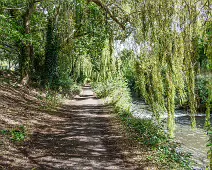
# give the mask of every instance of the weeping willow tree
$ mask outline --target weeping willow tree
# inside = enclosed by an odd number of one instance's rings
[[[112,15],[108,10],[108,8],[100,1],[89,1],[87,4],[86,1],[77,0],[76,3],[78,3],[75,13],[81,13],[78,15],[76,14],[76,19],[75,29],[77,30],[75,33],[75,37],[78,37],[74,41],[71,54],[70,54],[72,59],[71,64],[71,76],[75,79],[85,79],[86,77],[91,79],[94,81],[102,81],[112,77],[112,72],[114,72],[114,68],[113,45],[114,42],[113,37],[113,32],[111,28],[113,23],[108,22],[109,18],[108,15],[108,11]]]
[[[207,76],[208,82],[207,86],[208,90],[208,98],[206,106],[207,108],[206,113],[206,117],[205,126],[206,128],[210,128],[210,115],[212,104],[212,77],[211,73],[212,69],[212,39],[211,41],[212,37],[212,25],[211,23],[207,23],[207,24],[204,34],[204,38],[206,43],[205,44],[205,53],[208,59],[208,74]]]
[[[207,74],[208,83],[207,84],[208,93],[208,97],[206,105],[206,112],[205,129],[209,130],[208,131],[209,137],[209,149],[208,156],[210,160],[210,169],[212,169],[212,132],[210,119],[211,119],[212,101],[212,26],[211,22],[207,22],[206,25],[205,30],[203,35],[205,43],[205,53],[207,57],[208,61],[207,70],[208,71]],[[211,13],[210,16],[211,18]]]
[[[114,57],[113,50],[113,44],[116,39],[125,39],[130,33],[134,34],[137,43],[141,45],[141,55],[132,61],[135,68],[136,85],[144,99],[151,105],[154,112],[155,119],[159,124],[163,114],[168,111],[168,126],[170,137],[174,137],[174,130],[175,122],[174,120],[176,103],[184,104],[188,103],[190,110],[192,126],[194,129],[196,125],[195,117],[197,104],[195,90],[195,80],[198,69],[197,63],[198,55],[198,37],[204,37],[203,34],[208,31],[211,27],[209,23],[211,5],[209,0],[146,0],[138,0],[134,1],[126,0],[63,0],[35,1],[26,2],[34,2],[31,18],[32,28],[40,26],[45,28],[44,33],[40,33],[35,36],[43,38],[36,39],[41,43],[34,43],[34,40],[27,41],[26,46],[29,48],[32,44],[35,50],[35,55],[42,56],[36,58],[38,63],[43,63],[42,68],[48,78],[47,82],[51,82],[56,77],[71,77],[77,81],[86,77],[90,77],[94,80],[105,81],[103,80],[112,79],[114,75],[121,75],[122,60]],[[208,94],[206,126],[210,126],[209,122],[211,109],[211,93]],[[211,56],[211,47],[205,47],[208,58]],[[206,36],[205,40],[206,44],[211,44],[211,36]],[[39,23],[35,18],[39,14],[42,19],[43,24]],[[6,20],[2,18],[5,15],[0,8],[2,21],[6,24]],[[2,34],[9,38],[9,34],[5,34],[4,29],[1,29]],[[211,83],[208,83],[208,91],[211,92]],[[5,36],[1,36],[1,41],[5,40]],[[12,30],[10,30],[14,35],[18,34]],[[10,10],[8,7],[7,12],[9,16]],[[40,46],[47,48],[40,50]],[[15,39],[13,44],[17,44]],[[40,32],[43,28],[39,28]]]
[[[116,59],[114,58],[113,49],[111,42],[108,40],[105,41],[105,46],[102,52],[102,54],[100,64],[100,71],[98,75],[97,81],[104,81],[112,79],[114,74],[115,74],[116,71],[115,62]]]
[[[152,106],[155,120],[160,123],[162,115],[167,112],[168,118],[167,128],[168,128],[170,137],[174,137],[175,119],[175,110],[176,104],[185,105],[189,106],[191,118],[191,125],[194,129],[196,125],[195,117],[197,106],[195,86],[195,81],[198,70],[198,48],[198,39],[203,35],[210,13],[210,2],[207,0],[199,0],[195,1],[189,0],[160,0],[156,2],[152,0],[122,1],[116,1],[110,0],[107,3],[99,0],[89,0],[86,5],[81,5],[86,1],[75,1],[82,4],[78,6],[77,11],[81,13],[76,20],[77,35],[85,34],[78,44],[80,44],[85,53],[79,55],[86,59],[85,66],[90,64],[88,71],[93,80],[103,81],[112,77],[114,72],[119,74],[122,61],[111,55],[112,44],[114,43],[114,39],[121,39],[129,33],[134,32],[137,43],[141,45],[141,55],[135,59],[136,85],[144,99]],[[76,62],[72,62],[72,68],[74,68],[78,76],[82,69],[80,69],[83,64],[83,59],[74,57]],[[114,29],[114,23],[121,27],[124,31]],[[210,110],[207,106],[207,120],[210,120]],[[114,7],[119,4],[119,8]],[[208,87],[212,86],[209,83]]]
[[[133,15],[134,19],[133,24],[136,29],[136,33],[135,33],[137,41],[142,47],[141,57],[136,60],[137,85],[142,95],[147,103],[151,104],[156,119],[159,123],[161,116],[164,112],[168,112],[168,128],[170,137],[174,137],[174,133],[175,121],[174,122],[175,112],[176,98],[179,99],[181,104],[188,102],[189,108],[190,108],[191,122],[192,127],[195,128],[196,124],[195,116],[196,112],[195,77],[197,68],[196,63],[198,55],[197,52],[197,38],[202,34],[204,26],[205,20],[203,13],[210,6],[209,1],[200,0],[195,2],[191,0],[161,0],[157,1],[149,0],[142,0],[131,3],[131,13],[137,15]]]

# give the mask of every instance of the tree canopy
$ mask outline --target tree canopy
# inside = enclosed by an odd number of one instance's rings
[[[211,5],[209,0],[160,0],[156,1],[152,0],[137,0],[133,1],[125,0],[2,0],[0,3],[0,60],[12,62],[23,80],[27,75],[30,82],[37,81],[43,88],[47,86],[56,89],[60,87],[68,87],[68,82],[71,80],[78,82],[82,82],[87,79],[104,82],[119,77],[123,77],[127,80],[129,87],[133,88],[152,108],[154,112],[155,119],[160,122],[161,116],[164,112],[168,112],[168,127],[171,138],[174,136],[174,118],[176,105],[183,105],[187,103],[190,109],[192,123],[192,127],[196,127],[195,117],[197,106],[197,99],[196,82],[199,74],[204,74],[207,78],[205,87],[207,90],[206,99],[207,113],[206,126],[210,128],[210,114],[212,95],[211,75],[212,65],[212,50],[211,46],[212,42]],[[138,54],[125,50],[119,56],[115,56],[115,50],[114,45],[117,40],[125,41],[128,36],[133,36],[135,41],[139,46],[141,52]]]

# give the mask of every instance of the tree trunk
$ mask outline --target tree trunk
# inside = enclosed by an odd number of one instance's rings
[[[42,76],[42,85],[45,86],[49,86],[51,87],[57,80],[58,79],[57,74],[58,59],[59,43],[58,35],[55,24],[55,20],[50,17],[48,20],[48,25],[46,37],[45,61],[44,68],[44,72]]]
[[[55,15],[53,16],[49,16],[48,21],[47,31],[46,36],[46,42],[45,57],[44,72],[42,75],[42,86],[48,86],[51,88],[57,88],[58,80],[58,69],[57,71],[58,63],[58,55],[60,47],[60,40],[58,36],[58,20],[61,7],[60,4],[55,11],[56,11]]]
[[[34,52],[32,42],[29,41],[31,40],[27,40],[27,42],[23,43],[22,42],[21,49],[20,64],[20,68],[21,78],[22,80],[29,76],[29,78],[30,78],[33,72],[34,66]],[[25,13],[23,16],[24,25],[23,23],[24,31],[23,35],[30,35],[31,31],[30,27],[30,23],[31,17],[35,8],[36,1],[34,0],[29,0],[26,12]],[[28,83],[27,81],[26,84]]]

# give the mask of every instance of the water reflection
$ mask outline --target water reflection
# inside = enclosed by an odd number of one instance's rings
[[[192,154],[192,158],[198,163],[194,167],[194,169],[199,169],[203,170],[206,169],[206,165],[208,164],[207,154],[208,148],[206,147],[208,139],[208,137],[206,133],[203,128],[204,126],[205,118],[205,114],[197,114],[196,117],[197,129],[193,130],[190,125],[191,125],[191,120],[189,115],[186,111],[182,110],[176,110],[175,120],[176,122],[175,138],[177,142],[181,142],[182,146],[183,147],[178,149],[190,152]],[[147,105],[142,101],[134,101],[131,110],[134,116],[138,118],[145,119],[150,119],[152,118],[152,114],[151,110],[148,105]],[[165,121],[168,116],[165,113],[162,117]],[[211,119],[211,124],[212,122],[212,117]]]
[[[179,111],[176,111],[176,117],[175,119],[177,124],[186,125],[191,125],[191,120],[189,114],[186,114],[178,116],[178,113],[185,113],[185,111],[181,111],[183,110]],[[205,114],[199,114],[195,116],[196,120],[197,128],[201,128],[202,129],[204,128],[205,118]],[[211,121],[212,123],[212,118]]]

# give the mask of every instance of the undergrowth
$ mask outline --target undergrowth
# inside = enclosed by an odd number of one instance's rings
[[[60,100],[61,102],[62,98],[71,98],[75,95],[79,94],[81,91],[81,86],[80,86],[76,84],[72,84],[72,86],[67,89],[59,89],[58,91],[49,89],[48,87],[46,90],[46,94],[44,99],[46,104],[46,109],[54,109],[58,106],[60,105]]]
[[[65,98],[72,98],[76,95],[80,93],[82,89],[82,86],[78,84],[69,78],[70,79],[61,80],[60,79],[59,84],[51,85],[45,87],[45,88],[41,86],[39,82],[34,82],[30,81],[28,85],[23,86],[23,85],[19,83],[20,81],[20,77],[18,73],[14,71],[8,70],[0,70],[0,84],[10,85],[9,86],[18,90],[19,89],[23,91],[26,90],[29,92],[30,90],[34,90],[38,92],[40,94],[36,95],[36,98],[41,101],[42,105],[40,107],[41,109],[50,110],[55,110],[60,104],[62,99]]]
[[[21,142],[25,140],[27,136],[26,129],[24,126],[20,126],[15,128],[14,128],[10,130],[1,130],[1,134],[9,138],[11,141],[16,142]]]
[[[153,150],[157,152],[156,153],[150,160],[162,167],[164,168],[168,168],[177,169],[175,168],[191,169],[191,165],[190,154],[184,153],[177,150],[179,146],[179,144],[175,143],[176,142],[170,140],[164,132],[162,127],[158,125],[154,122],[151,120],[144,119],[140,119],[133,117],[131,113],[127,112],[121,112],[117,110],[116,110],[120,119],[121,119],[127,130],[134,134],[134,139],[140,143],[145,145],[149,147]]]
[[[141,144],[145,145],[152,149],[154,154],[147,158],[158,165],[159,167],[167,169],[191,169],[191,164],[190,155],[179,151],[176,149],[180,146],[173,141],[171,141],[165,133],[162,127],[152,120],[140,119],[133,117],[130,111],[132,101],[129,89],[128,90],[127,84],[125,79],[120,77],[112,80],[108,80],[104,82],[99,82],[92,85],[97,96],[101,98],[104,98],[105,102],[109,103],[113,105],[118,116],[128,131],[133,134],[133,138]]]
[[[212,129],[211,127],[208,131],[209,139],[207,147],[209,147],[208,156],[208,157],[210,161],[210,165],[209,166],[211,170],[212,168]]]

